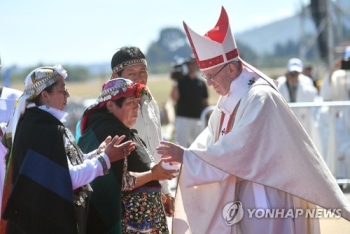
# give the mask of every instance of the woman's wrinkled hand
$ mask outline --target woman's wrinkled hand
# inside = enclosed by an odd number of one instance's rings
[[[130,140],[120,144],[125,138],[125,136],[119,136],[117,135],[112,139],[110,135],[106,138],[104,142],[102,142],[98,149],[98,151],[106,153],[111,163],[112,162],[117,161],[126,157],[135,149],[135,143]]]
[[[162,161],[161,161],[157,164],[151,169],[152,173],[152,180],[170,180],[174,178],[175,177],[174,174],[178,173],[178,170],[168,170],[163,168],[162,165]]]

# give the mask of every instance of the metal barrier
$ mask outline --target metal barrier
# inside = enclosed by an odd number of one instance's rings
[[[336,179],[339,185],[343,185],[350,184],[350,101],[334,101],[330,102],[313,102],[289,103],[291,109],[312,140],[328,166],[330,170]],[[209,106],[201,113],[201,121],[203,129],[207,126],[208,120],[215,106]]]

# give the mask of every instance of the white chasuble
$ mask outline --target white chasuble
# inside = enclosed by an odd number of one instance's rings
[[[298,234],[319,233],[319,224],[318,219],[310,219],[303,216],[295,217],[260,218],[251,214],[258,208],[297,210],[315,209],[315,204],[327,209],[341,209],[341,216],[350,221],[350,207],[348,202],[316,148],[281,95],[271,85],[271,80],[258,78],[253,82],[249,82],[257,75],[245,68],[241,76],[231,83],[229,95],[219,98],[218,103],[209,120],[207,128],[200,134],[190,148],[185,150],[176,195],[173,223],[173,234],[190,233],[207,233],[254,234],[258,233],[279,234]],[[241,220],[235,223],[228,223],[224,212],[226,204],[241,202],[244,214]],[[229,125],[229,120],[224,118],[220,128],[222,111],[227,119],[239,101],[240,102],[231,131],[218,137],[222,130]]]

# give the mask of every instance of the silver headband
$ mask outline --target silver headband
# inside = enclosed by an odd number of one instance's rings
[[[114,67],[113,68],[113,73],[117,73],[122,70],[126,67],[133,65],[140,64],[144,64],[147,68],[147,61],[144,59],[131,59],[133,60],[129,60],[121,63]]]

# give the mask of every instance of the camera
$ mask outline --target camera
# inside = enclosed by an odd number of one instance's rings
[[[189,67],[188,67],[190,63],[195,63],[196,61],[193,54],[191,56],[185,59],[183,58],[177,58],[176,61],[171,63],[172,70],[171,70],[170,74],[170,78],[173,80],[179,80],[181,79],[188,74],[189,70]]]
[[[188,68],[187,63],[189,63],[185,60],[180,60],[171,64],[172,68],[171,72],[170,73],[170,78],[174,80],[179,80],[183,78],[188,72]]]
[[[178,80],[182,78],[183,76],[183,64],[174,64],[173,63],[172,68],[170,75],[170,78],[174,80]]]
[[[344,70],[350,70],[350,60],[342,60],[341,63],[341,69]]]

